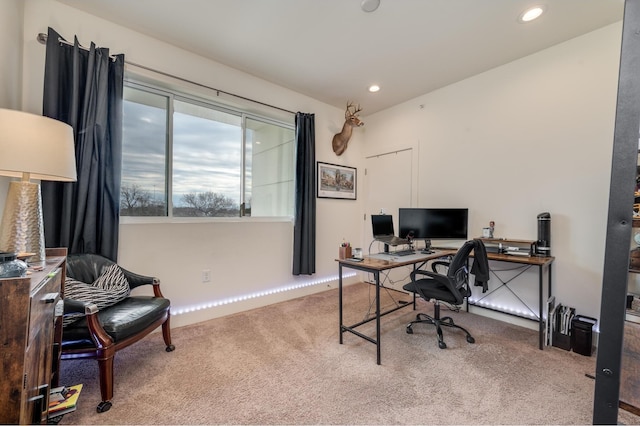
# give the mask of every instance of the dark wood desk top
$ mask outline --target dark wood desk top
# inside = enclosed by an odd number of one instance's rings
[[[334,259],[345,267],[354,267],[357,269],[364,269],[381,271],[402,266],[417,264],[449,255],[454,255],[457,250],[453,249],[437,249],[431,254],[423,254],[417,253],[413,255],[403,256],[395,256],[382,254],[371,256],[365,256],[362,261],[355,261],[352,259]],[[494,253],[487,253],[488,260],[516,263],[527,265],[540,266],[546,266],[551,264],[556,258],[552,256],[545,257],[533,256],[524,256]],[[473,251],[471,255],[473,258]]]
[[[501,261],[515,263],[525,264],[539,266],[545,266],[550,264],[556,259],[552,256],[545,257],[533,256],[524,256],[514,255],[495,253],[487,253],[487,258],[490,260]]]
[[[334,259],[343,266],[349,267],[353,267],[357,269],[365,269],[375,271],[380,271],[424,262],[442,257],[451,254],[455,254],[456,250],[435,250],[434,253],[428,254],[420,254],[419,252],[415,254],[406,256],[397,256],[381,254],[370,256],[365,256],[362,261],[355,261],[352,259]]]

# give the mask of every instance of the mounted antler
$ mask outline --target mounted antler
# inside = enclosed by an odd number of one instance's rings
[[[353,127],[359,127],[364,125],[364,122],[360,120],[357,115],[361,110],[359,103],[355,108],[352,102],[347,102],[347,107],[345,113],[345,122],[340,133],[335,134],[332,141],[332,148],[336,155],[340,156],[346,149],[351,136]]]

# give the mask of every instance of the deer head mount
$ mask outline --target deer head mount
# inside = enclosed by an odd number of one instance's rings
[[[352,134],[352,128],[357,127],[364,126],[364,122],[360,120],[357,115],[361,110],[360,105],[354,106],[352,102],[348,102],[345,114],[345,122],[340,133],[335,134],[332,141],[332,147],[335,154],[339,156],[346,150],[349,141]]]

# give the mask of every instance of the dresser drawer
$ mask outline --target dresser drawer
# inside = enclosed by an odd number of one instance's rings
[[[48,275],[46,279],[39,284],[34,290],[30,298],[29,333],[28,345],[30,346],[33,336],[39,334],[42,327],[50,327],[49,322],[53,320],[55,306],[60,298],[61,282],[60,278],[61,276],[60,269],[57,269]]]

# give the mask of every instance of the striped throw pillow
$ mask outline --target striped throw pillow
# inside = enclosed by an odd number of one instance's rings
[[[129,284],[125,276],[118,264],[113,264],[103,269],[101,275],[91,284],[84,283],[70,277],[66,277],[65,284],[64,297],[78,301],[95,303],[100,310],[115,304],[129,296],[130,292]],[[64,316],[63,323],[64,327],[76,321],[84,316],[83,314],[73,314]]]

